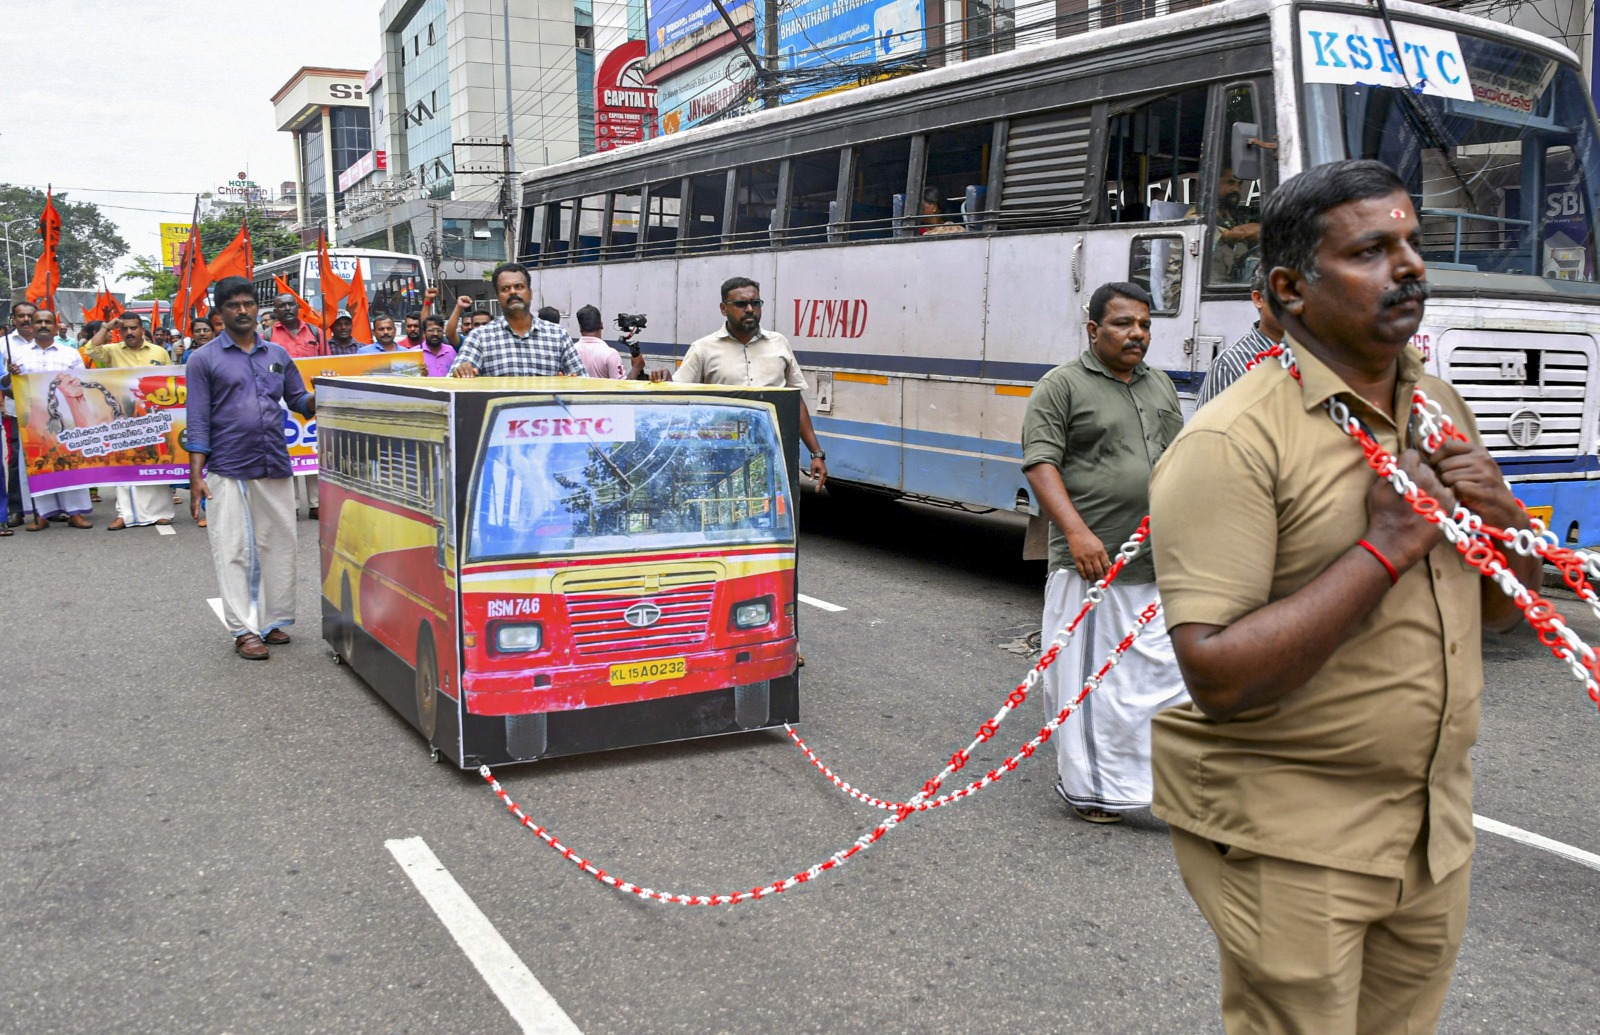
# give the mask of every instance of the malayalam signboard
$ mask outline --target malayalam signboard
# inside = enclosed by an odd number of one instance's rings
[[[647,41],[648,51],[652,53],[689,36],[708,25],[723,21],[716,5],[709,0],[646,0]],[[753,0],[724,0],[724,6],[730,17],[752,5]]]
[[[781,69],[789,71],[826,66],[852,66],[916,55],[924,50],[925,24],[923,0],[798,0],[790,5],[779,5],[778,42]],[[784,102],[802,99],[837,87],[829,84],[785,89]],[[756,39],[764,38],[765,7],[757,9]]]
[[[657,86],[658,123],[660,134],[672,134],[715,119],[759,110],[760,102],[756,98],[756,76],[752,65],[742,51],[735,51],[724,57],[716,58],[679,75],[662,80]]]

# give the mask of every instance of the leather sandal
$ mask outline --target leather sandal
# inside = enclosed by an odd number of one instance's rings
[[[49,528],[49,522],[42,517],[36,516],[33,521],[24,526],[25,531],[34,532],[40,531]]]
[[[235,645],[235,651],[242,658],[249,660],[267,660],[269,656],[269,650],[260,636],[254,633],[246,633],[236,638]]]
[[[106,526],[106,530],[113,531],[123,530],[128,527],[124,520],[119,517]]]
[[[1087,822],[1097,824],[1112,824],[1121,823],[1123,819],[1121,814],[1097,808],[1081,808],[1073,806],[1073,812],[1081,819]]]
[[[77,529],[89,529],[93,527],[92,522],[80,514],[75,514],[67,517],[67,524],[71,527]]]
[[[263,639],[266,644],[273,645],[281,645],[291,643],[291,636],[287,632],[280,628],[268,632]]]

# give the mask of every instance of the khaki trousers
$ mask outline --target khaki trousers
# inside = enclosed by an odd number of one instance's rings
[[[1371,876],[1264,856],[1234,846],[1224,855],[1214,843],[1173,826],[1173,846],[1186,886],[1217,937],[1221,962],[1223,1020],[1228,1035],[1294,1033],[1313,1035],[1386,1035],[1435,1032],[1467,919],[1470,861],[1437,883],[1430,879],[1422,841],[1411,850],[1402,879]]]
[[[223,606],[223,621],[233,638],[250,631],[260,635],[293,624],[297,584],[295,504],[290,478],[243,480],[214,475],[205,477],[211,496],[207,509],[208,533]]]

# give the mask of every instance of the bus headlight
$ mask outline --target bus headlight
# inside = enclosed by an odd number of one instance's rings
[[[524,624],[503,624],[498,626],[495,633],[495,644],[498,651],[505,653],[528,652],[539,650],[543,644],[542,623],[526,623]]]
[[[756,628],[770,624],[772,611],[772,598],[766,597],[738,603],[732,607],[732,620],[735,628],[744,629]]]

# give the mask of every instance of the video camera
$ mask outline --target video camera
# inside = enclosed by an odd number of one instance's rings
[[[646,328],[647,324],[647,314],[637,314],[619,313],[616,319],[617,325],[625,335],[632,335]]]

